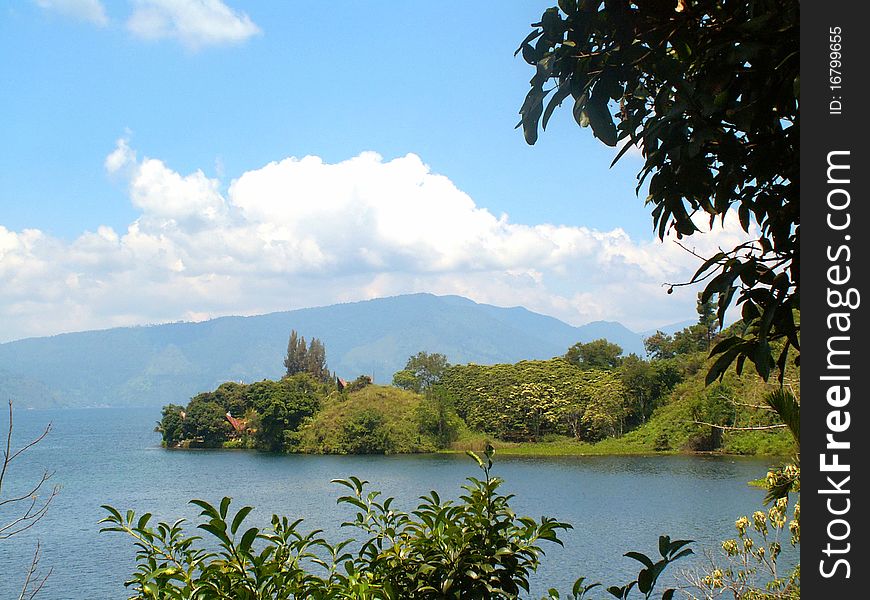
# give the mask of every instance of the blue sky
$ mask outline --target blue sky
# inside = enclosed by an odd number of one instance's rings
[[[82,329],[279,310],[416,291],[456,293],[499,305],[521,305],[578,324],[598,319],[618,320],[638,330],[693,317],[694,289],[667,296],[661,283],[685,279],[697,264],[683,250],[653,240],[649,213],[634,190],[641,157],[629,153],[614,169],[608,167],[615,154],[573,123],[569,110],[558,111],[534,148],[514,128],[532,70],[512,52],[544,9],[555,2],[288,2],[227,0],[33,0],[8,4],[0,15],[0,70],[3,80],[0,162],[0,278],[7,280],[0,297],[1,341]],[[718,242],[711,233],[699,249],[713,249]]]

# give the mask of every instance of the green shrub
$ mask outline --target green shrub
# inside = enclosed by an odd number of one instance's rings
[[[387,454],[395,449],[385,426],[385,419],[382,413],[371,409],[367,409],[355,414],[342,424],[341,432],[338,442],[343,451],[349,454]]]
[[[656,438],[654,444],[654,450],[658,452],[666,451],[671,449],[670,442],[670,438],[666,432],[662,431]]]
[[[508,505],[512,496],[500,494],[501,479],[491,475],[493,447],[488,446],[483,458],[471,453],[485,476],[481,479],[469,477],[459,501],[442,500],[435,491],[423,496],[417,509],[409,514],[392,508],[393,498],[380,499],[379,492],[367,490],[367,482],[354,478],[334,481],[350,491],[337,501],[356,510],[354,518],[343,524],[363,534],[360,541],[348,539],[332,544],[321,537],[319,531],[302,532],[301,522],[273,515],[270,530],[242,526],[253,507],[246,506],[231,514],[231,498],[224,498],[217,507],[199,499],[190,501],[201,509],[199,528],[212,536],[208,541],[186,534],[184,520],[150,526],[150,513],[138,517],[133,511],[121,512],[110,506],[102,507],[108,512],[102,532],[122,532],[134,538],[138,567],[126,585],[134,593],[130,600],[161,599],[308,600],[331,599],[378,600],[512,599],[529,590],[529,578],[538,568],[544,542],[561,544],[558,534],[572,526],[544,516],[539,520],[517,516]],[[634,588],[649,599],[658,577],[669,563],[692,552],[685,541],[672,541],[664,535],[659,539],[660,561],[634,551],[625,554],[643,565],[637,579],[626,585],[607,588],[614,597],[627,599]],[[570,597],[578,600],[598,584],[584,585],[584,578],[579,578]],[[558,591],[551,588],[545,600],[560,599]],[[672,598],[674,590],[666,590],[662,598]]]
[[[362,389],[372,384],[372,378],[367,375],[361,375],[348,384],[345,390],[348,394]]]

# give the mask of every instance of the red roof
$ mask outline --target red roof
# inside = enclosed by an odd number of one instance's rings
[[[236,432],[243,433],[246,427],[246,421],[242,419],[238,419],[234,417],[229,413],[226,413],[226,417],[229,422],[235,430]]]

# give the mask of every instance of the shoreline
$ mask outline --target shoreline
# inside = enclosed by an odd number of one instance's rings
[[[620,450],[609,449],[597,449],[591,444],[567,449],[565,444],[556,444],[545,442],[504,445],[511,443],[498,442],[493,444],[497,455],[514,457],[523,456],[544,458],[549,457],[651,457],[674,456],[739,458],[751,459],[755,458],[788,460],[788,454],[768,454],[760,453],[752,454],[717,451],[700,451],[678,450],[654,451],[637,448]],[[448,448],[430,452],[422,452],[355,454],[307,452],[273,452],[238,446],[205,447],[199,446],[190,447],[178,446],[168,448],[161,445],[162,449],[173,451],[237,451],[260,452],[268,454],[339,456],[370,456],[459,455],[470,451],[479,453],[484,450],[473,443],[464,447]]]

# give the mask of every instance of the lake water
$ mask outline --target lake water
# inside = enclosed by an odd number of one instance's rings
[[[352,513],[334,503],[341,489],[329,480],[355,475],[372,482],[373,488],[398,498],[400,507],[411,510],[418,496],[432,489],[447,497],[456,497],[465,477],[479,475],[476,465],[465,455],[371,456],[322,456],[272,455],[243,451],[169,451],[159,448],[160,436],[153,431],[159,409],[86,409],[45,411],[15,411],[16,439],[20,443],[36,435],[50,421],[54,427],[49,436],[20,459],[8,474],[9,488],[3,490],[4,497],[39,476],[43,469],[54,471],[53,482],[63,486],[45,519],[25,534],[0,542],[0,598],[16,598],[38,538],[43,548],[42,568],[53,570],[40,599],[111,599],[128,597],[123,582],[134,569],[134,547],[122,534],[99,534],[97,522],[104,516],[100,504],[153,513],[159,519],[195,518],[198,513],[186,502],[195,497],[215,502],[225,495],[233,497],[235,506],[254,505],[251,522],[264,526],[272,513],[304,518],[308,528],[323,528],[332,540],[349,536],[337,526]],[[536,578],[533,599],[553,585],[567,592],[577,575],[608,584],[624,583],[637,574],[634,561],[621,556],[630,549],[655,554],[659,534],[698,541],[693,546],[699,555],[734,535],[733,520],[760,508],[763,493],[745,483],[766,473],[770,460],[714,457],[604,457],[514,458],[497,456],[494,473],[506,480],[505,489],[517,495],[512,505],[518,513],[536,517],[547,515],[572,524],[575,528],[562,536],[566,546],[546,545],[548,553]],[[797,556],[784,539],[788,563]],[[0,524],[8,519],[8,511],[0,511]]]

